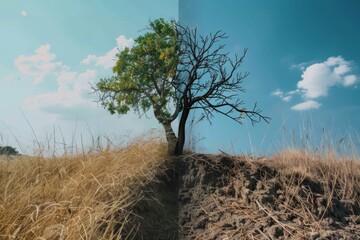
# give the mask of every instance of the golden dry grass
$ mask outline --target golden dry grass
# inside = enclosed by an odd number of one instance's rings
[[[282,173],[282,175],[290,175],[297,176],[304,179],[307,178],[319,183],[325,187],[324,191],[330,199],[336,194],[341,200],[348,201],[356,201],[360,204],[359,193],[360,195],[360,160],[357,156],[349,157],[337,157],[335,154],[319,155],[308,152],[289,149],[281,152],[273,156],[271,165],[276,169]]]
[[[105,149],[97,153],[89,153],[85,155],[47,159],[39,157],[28,157],[8,160],[4,159],[0,160],[0,239],[121,239],[119,232],[126,233],[131,236],[130,231],[136,232],[138,226],[132,223],[134,216],[130,208],[142,198],[141,187],[151,181],[159,171],[164,171],[161,167],[168,158],[165,144],[158,141],[138,141],[127,147],[109,151]]]
[[[135,236],[139,226],[138,217],[131,209],[144,198],[143,187],[155,180],[156,176],[166,171],[164,163],[170,161],[165,143],[154,140],[139,140],[128,146],[112,150],[106,149],[77,156],[65,156],[56,158],[26,157],[11,159],[0,159],[0,239],[70,240],[75,239],[122,239]],[[308,232],[322,230],[322,216],[316,217],[312,210],[314,198],[327,198],[326,208],[332,208],[332,199],[336,198],[346,204],[360,206],[360,162],[358,158],[340,158],[330,154],[322,156],[292,149],[288,149],[264,160],[254,160],[249,157],[238,157],[254,167],[254,171],[261,166],[266,165],[278,172],[275,179],[265,178],[261,180],[269,188],[278,182],[282,187],[281,197],[275,200],[277,208],[275,209],[261,203],[260,199],[264,194],[262,189],[252,191],[252,203],[248,203],[240,198],[228,205],[224,203],[221,208],[229,211],[234,208],[242,216],[248,216],[250,221],[238,229],[244,236],[253,232],[256,226],[271,218],[282,227],[289,237],[305,237]],[[311,183],[315,183],[322,187],[324,197],[316,196],[303,185],[305,179],[310,179]],[[295,216],[305,227],[301,228],[295,223],[283,224],[278,216]],[[237,172],[234,181],[240,181],[245,172]],[[215,232],[217,227],[212,227],[211,231]],[[240,184],[239,189],[246,185]]]
[[[283,199],[278,202],[280,211],[276,213],[277,216],[284,215],[290,215],[297,216],[300,225],[308,226],[306,228],[297,226],[285,225],[281,226],[287,231],[297,230],[291,236],[295,238],[300,237],[310,237],[306,234],[324,231],[326,236],[326,230],[330,220],[340,218],[343,213],[337,211],[342,211],[343,206],[360,206],[360,158],[355,156],[349,157],[340,157],[333,154],[320,155],[304,151],[300,151],[293,149],[287,149],[273,156],[268,165],[277,170],[279,174],[277,181],[281,182],[283,187]],[[352,213],[353,214],[348,221],[353,223],[354,230],[347,229],[348,233],[343,233],[345,237],[352,231],[358,231],[354,225],[358,220],[356,220],[359,209]],[[314,214],[314,208],[318,207],[318,214]],[[274,212],[268,210],[267,214],[274,215]],[[329,212],[332,217],[328,218]],[[327,234],[331,235],[331,230]],[[354,236],[351,235],[349,239]]]

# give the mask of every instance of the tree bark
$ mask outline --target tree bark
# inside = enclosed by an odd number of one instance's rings
[[[190,110],[190,108],[184,108],[181,117],[178,130],[178,137],[174,153],[174,155],[178,156],[182,155],[185,141],[185,137],[186,123]]]
[[[168,152],[171,156],[172,155],[174,154],[176,145],[177,145],[178,139],[175,134],[172,128],[171,123],[172,122],[163,122],[162,125],[164,127],[167,143],[168,141]]]

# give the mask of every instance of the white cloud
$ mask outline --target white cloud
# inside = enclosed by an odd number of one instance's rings
[[[347,75],[349,76],[345,76],[344,79],[343,85],[347,87],[350,86],[354,85],[357,81],[357,77],[354,75]]]
[[[122,50],[126,47],[130,47],[129,48],[133,46],[134,42],[135,41],[131,38],[127,38],[123,35],[120,35],[116,40],[118,48],[121,50]]]
[[[291,100],[292,96],[286,96],[282,97],[282,100],[287,102]]]
[[[289,67],[292,69],[297,69],[304,70],[306,65],[307,65],[307,63],[303,63],[295,64],[294,63]]]
[[[325,61],[321,63],[316,63],[309,66],[305,69],[302,75],[302,80],[297,83],[297,88],[304,91],[304,97],[308,99],[314,99],[320,97],[327,96],[330,88],[336,85],[342,85],[348,87],[354,85],[357,80],[357,76],[348,74],[352,71],[350,62],[346,61],[340,56],[336,57],[330,57]]]
[[[300,103],[291,107],[291,109],[299,111],[314,109],[318,109],[321,105],[321,104],[317,102],[312,100],[307,100],[309,101],[306,101],[302,103]]]
[[[349,66],[347,65],[349,64],[343,64],[341,65],[340,65],[334,68],[334,71],[335,75],[343,75],[347,73],[351,70]]]
[[[102,136],[107,136],[114,142],[123,141],[121,136],[133,137],[146,131],[151,128],[162,128],[150,112],[149,115],[153,119],[151,120],[144,118],[140,120],[136,114],[130,113],[120,119],[116,116],[109,114],[106,109],[101,108],[95,101],[98,100],[96,95],[90,93],[92,92],[90,84],[96,82],[104,75],[106,71],[99,69],[94,70],[92,66],[85,71],[72,68],[74,67],[61,62],[53,52],[49,44],[40,47],[32,52],[20,55],[14,62],[16,66],[19,70],[11,75],[6,75],[6,69],[0,73],[1,76],[0,85],[5,84],[4,77],[15,87],[20,85],[26,89],[25,94],[21,101],[21,110],[29,121],[42,146],[46,146],[48,139],[53,137],[55,149],[55,140],[64,143],[69,143],[69,147],[75,142],[91,146],[93,137]],[[34,149],[31,143],[33,139],[31,132],[23,117],[20,113],[19,109],[16,107],[8,111],[5,118],[3,118],[14,132],[16,136],[21,138],[25,143],[27,149]],[[55,135],[55,128],[64,132]],[[41,85],[32,86],[31,80]],[[5,103],[3,109],[7,111]],[[65,140],[61,139],[64,133]],[[0,70],[4,70],[1,65]],[[9,94],[14,91],[8,91]],[[121,37],[117,40],[121,41]]]
[[[309,99],[313,99],[322,96],[327,96],[329,87],[335,85],[338,80],[332,73],[331,69],[327,65],[323,63],[316,63],[306,68],[302,75],[302,80],[297,83],[297,88],[304,90],[304,96]]]
[[[276,96],[280,98],[284,101],[287,102],[291,100],[292,99],[293,91],[292,91],[285,93],[279,89],[277,89],[271,93],[271,95]]]
[[[314,100],[320,97],[328,97],[329,89],[335,86],[340,86],[349,87],[355,85],[358,81],[358,76],[352,74],[352,63],[340,56],[335,57],[329,57],[326,61],[318,63],[314,63],[306,67],[305,63],[297,64],[293,64],[290,68],[297,68],[302,70],[301,80],[297,84],[297,89],[292,91],[284,92],[278,88],[271,94],[280,98],[284,101],[290,101],[293,95],[298,94],[304,99],[304,102],[294,105],[291,109],[301,111],[311,109],[317,109],[322,105]]]
[[[123,35],[120,35],[116,40],[117,46],[112,49],[102,56],[97,56],[93,54],[89,54],[86,58],[81,61],[81,63],[86,64],[93,64],[97,66],[101,66],[107,69],[111,68],[115,65],[115,61],[116,55],[118,52],[123,50],[127,47],[129,48],[133,46],[134,42],[135,41],[131,38],[127,38]]]
[[[49,43],[41,46],[33,52],[35,53],[29,56],[21,55],[15,60],[15,64],[21,73],[32,78],[34,84],[40,84],[46,76],[50,79],[56,80],[57,85],[56,89],[47,91],[47,92],[25,98],[23,102],[23,107],[26,109],[37,110],[49,113],[56,113],[59,115],[65,115],[68,113],[82,113],[78,111],[74,111],[74,109],[84,109],[84,112],[88,112],[91,108],[97,105],[88,97],[91,90],[89,82],[95,82],[97,79],[97,71],[88,69],[84,72],[80,73],[74,71],[70,71],[70,67],[59,61],[55,61],[56,55],[50,51],[51,47]]]
[[[323,63],[325,63],[329,66],[345,65],[349,64],[350,63],[346,61],[340,56],[336,56],[338,57],[330,57]]]
[[[89,81],[95,81],[97,77],[97,73],[96,70],[87,70],[80,74],[73,72],[63,72],[59,74],[56,80],[57,82],[57,87],[56,91],[48,92],[34,96],[29,97],[25,99],[24,104],[24,108],[38,108],[46,111],[55,112],[61,113],[60,108],[58,112],[56,109],[60,106],[63,108],[70,108],[75,107],[79,105],[86,105],[90,106],[92,103],[88,96],[90,92],[90,88]]]
[[[279,96],[279,97],[283,96],[283,91],[279,90],[281,89],[277,89],[275,90],[270,94],[274,96]]]
[[[27,16],[27,12],[24,10],[22,10],[21,13],[22,16],[25,17]]]
[[[61,72],[69,68],[59,61],[55,61],[56,55],[50,52],[51,47],[50,44],[45,44],[36,49],[33,55],[26,56],[22,54],[15,59],[14,63],[15,65],[21,73],[32,78],[34,84],[38,84],[42,82],[46,76],[51,75],[56,75]]]

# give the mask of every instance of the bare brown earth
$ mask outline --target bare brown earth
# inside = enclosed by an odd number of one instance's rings
[[[352,161],[339,162],[335,160],[331,163],[320,160],[308,159],[301,155],[288,155],[286,160],[275,157],[271,159],[250,159],[243,157],[220,155],[191,154],[175,160],[169,164],[167,174],[159,176],[143,190],[143,198],[133,210],[134,215],[138,216],[136,225],[138,230],[135,239],[314,239],[360,239],[360,165]],[[128,225],[123,232],[133,226]]]

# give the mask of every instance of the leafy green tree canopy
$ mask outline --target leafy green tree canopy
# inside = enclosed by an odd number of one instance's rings
[[[102,79],[97,85],[98,90],[104,93],[101,103],[108,109],[110,113],[126,114],[131,108],[140,114],[146,113],[152,106],[158,112],[157,116],[161,119],[170,117],[170,111],[168,103],[172,101],[176,102],[175,93],[172,87],[170,79],[172,78],[176,71],[177,62],[175,57],[176,55],[176,32],[173,25],[165,22],[162,18],[149,23],[152,31],[145,34],[135,39],[135,45],[131,48],[126,48],[116,56],[118,59],[112,71],[118,75],[108,78]]]
[[[164,19],[157,19],[150,23],[149,31],[135,39],[135,44],[130,48],[126,48],[117,55],[117,62],[112,71],[117,75],[111,77],[102,79],[97,83],[95,91],[99,93],[99,98],[102,105],[112,114],[127,114],[131,108],[141,116],[145,114],[152,108],[156,119],[162,124],[165,129],[168,142],[174,142],[176,137],[171,127],[171,122],[177,118],[180,109],[176,95],[176,90],[173,86],[172,80],[176,72],[178,62],[177,58],[178,54],[176,26],[174,22],[167,23]]]

